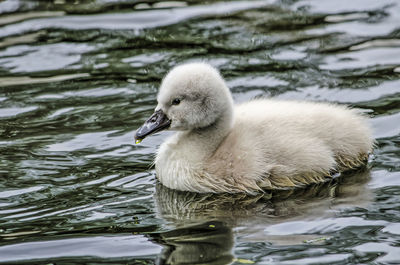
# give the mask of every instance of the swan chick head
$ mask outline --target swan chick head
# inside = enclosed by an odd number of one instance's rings
[[[143,126],[136,131],[135,138],[138,141],[151,134],[164,129],[176,130],[181,131],[199,129],[207,127],[215,123],[224,116],[232,114],[233,102],[231,94],[223,79],[217,70],[208,64],[202,63],[190,63],[177,66],[166,75],[161,84],[157,98],[158,104],[153,115],[147,120]]]
[[[219,72],[210,65],[203,63],[192,63],[180,65],[174,68],[167,74],[162,83],[157,98],[158,104],[155,111],[162,110],[171,121],[170,130],[189,130],[206,127],[213,123],[233,104],[231,94]]]

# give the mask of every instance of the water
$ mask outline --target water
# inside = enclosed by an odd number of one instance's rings
[[[0,182],[0,262],[27,264],[72,264],[77,263],[146,264],[400,264],[400,2],[396,0],[320,1],[217,1],[141,2],[119,0],[111,1],[33,1],[4,0],[0,4]],[[163,75],[177,63],[204,60],[220,69],[238,102],[261,96],[344,103],[363,110],[370,118],[378,144],[369,168],[318,186],[293,192],[269,193],[253,197],[238,195],[202,195],[169,190],[156,183],[154,169],[150,167],[156,148],[169,133],[162,133],[146,139],[141,145],[134,145],[133,132],[154,110],[158,85]]]

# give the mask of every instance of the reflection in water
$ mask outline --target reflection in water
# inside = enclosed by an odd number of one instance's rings
[[[158,214],[166,220],[174,223],[177,228],[166,233],[162,233],[154,239],[159,243],[166,245],[159,264],[229,264],[232,260],[230,249],[233,247],[233,240],[232,229],[246,224],[246,230],[237,231],[238,236],[244,233],[247,237],[253,234],[256,240],[289,245],[301,243],[306,240],[315,238],[296,233],[293,226],[293,234],[287,233],[280,236],[266,234],[266,226],[298,219],[317,219],[333,213],[332,209],[339,206],[360,206],[370,202],[372,197],[365,185],[371,175],[368,169],[362,169],[356,172],[351,172],[343,174],[326,183],[310,186],[304,189],[268,192],[254,196],[242,194],[202,194],[172,190],[158,183],[156,187],[155,200]]]
[[[232,252],[233,242],[233,236],[232,229],[228,227],[225,223],[217,221],[211,221],[200,224],[188,226],[169,231],[169,232],[160,233],[156,240],[159,243],[166,245],[158,260],[158,264],[216,264],[228,264],[232,262],[233,258]]]

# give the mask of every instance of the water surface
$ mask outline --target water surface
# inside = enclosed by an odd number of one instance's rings
[[[147,1],[33,1],[4,0],[0,5],[0,263],[38,264],[105,263],[112,264],[400,264],[400,3],[395,0],[324,1],[310,0],[288,1]],[[156,104],[156,93],[162,77],[177,63],[205,60],[219,69],[226,79],[236,101],[241,102],[257,97],[266,97],[333,102],[358,108],[370,117],[377,143],[369,168],[336,179],[329,183],[293,192],[268,193],[253,197],[238,195],[203,195],[170,190],[158,184],[151,164],[157,147],[170,133],[160,133],[134,146],[133,132],[152,112]]]

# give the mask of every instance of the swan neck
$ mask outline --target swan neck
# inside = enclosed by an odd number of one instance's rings
[[[221,115],[215,122],[208,126],[203,128],[198,128],[193,130],[189,132],[190,137],[200,145],[204,147],[202,149],[205,154],[212,154],[217,148],[226,136],[228,135],[232,128],[233,124],[233,117],[232,110]]]

